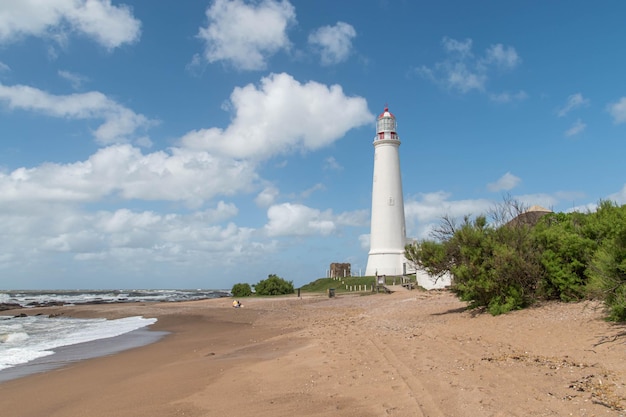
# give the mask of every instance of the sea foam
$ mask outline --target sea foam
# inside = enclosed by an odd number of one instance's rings
[[[119,336],[155,323],[156,319],[136,316],[113,320],[99,319],[78,319],[61,317],[34,316],[9,318],[5,316],[0,321],[0,370],[27,363],[36,359],[53,354],[57,348]]]

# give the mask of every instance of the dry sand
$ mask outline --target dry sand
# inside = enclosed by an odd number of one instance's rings
[[[29,310],[29,314],[45,311],[80,317],[118,317],[134,315],[159,318],[153,328],[172,332],[157,343],[105,357],[87,360],[59,369],[0,384],[0,416],[5,417],[192,416],[430,416],[623,416],[626,405],[626,352],[624,327],[603,322],[600,306],[590,302],[574,304],[549,303],[542,306],[497,317],[464,310],[464,305],[448,292],[411,292],[388,295],[288,298],[244,300],[245,308],[233,310],[230,299],[176,303],[97,305]]]

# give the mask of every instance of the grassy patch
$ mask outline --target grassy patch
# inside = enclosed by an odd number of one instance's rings
[[[326,292],[331,288],[335,289],[336,292],[350,292],[350,287],[352,287],[352,291],[359,291],[359,286],[361,286],[361,292],[366,291],[371,292],[372,285],[375,285],[375,276],[368,276],[366,277],[347,277],[338,279],[328,278],[321,278],[305,285],[300,288],[302,292],[315,292],[317,293]],[[391,285],[393,278],[391,277],[387,277],[387,283]],[[400,278],[397,278],[397,283],[400,284]],[[365,290],[365,286],[367,286],[367,290]]]

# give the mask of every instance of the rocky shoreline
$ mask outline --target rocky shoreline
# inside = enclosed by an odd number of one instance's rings
[[[0,303],[0,311],[12,310],[19,309],[23,308],[20,304],[14,303]]]

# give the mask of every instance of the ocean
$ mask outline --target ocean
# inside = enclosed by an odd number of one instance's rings
[[[12,315],[4,315],[0,310],[0,383],[9,380],[34,373],[46,371],[74,361],[110,354],[154,342],[166,333],[150,331],[145,328],[157,321],[153,318],[129,317],[114,320],[100,319],[80,319],[64,317],[51,317],[44,315],[27,315],[23,317]],[[0,305],[18,305],[26,309],[38,306],[146,302],[176,302],[230,296],[228,290],[80,290],[30,291],[0,291]]]

